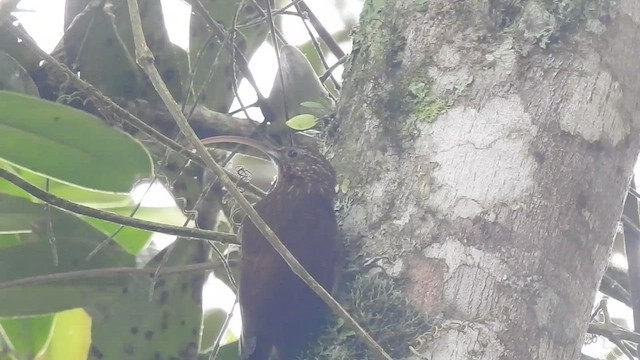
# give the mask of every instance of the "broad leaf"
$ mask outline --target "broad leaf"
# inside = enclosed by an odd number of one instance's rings
[[[204,351],[208,351],[212,349],[219,334],[226,320],[227,316],[227,312],[218,308],[216,308],[209,311],[205,312],[203,320],[203,329],[201,347]]]
[[[90,313],[93,319],[92,340],[89,359],[111,360],[142,359],[197,359],[202,323],[202,287],[205,277],[204,273],[160,277],[156,283],[150,300],[150,288],[153,284],[147,279],[138,277],[132,280],[118,301],[108,306],[93,308]],[[164,266],[174,266],[208,261],[206,242],[178,241],[173,246]],[[158,267],[168,250],[163,250],[145,267],[153,271]]]
[[[232,86],[234,80],[242,80],[242,75],[238,70],[238,65],[234,67],[231,55],[232,51],[228,41],[222,46],[223,42],[213,34],[204,17],[200,14],[194,11],[191,16],[189,45],[191,68],[194,72],[193,87],[195,94],[201,94],[199,102],[211,110],[225,113],[229,108],[234,96]],[[214,0],[201,3],[211,18],[223,26],[229,33],[233,26],[233,21],[237,14],[238,25],[252,23],[252,26],[245,26],[234,34],[237,47],[236,54],[242,52],[246,58],[250,59],[263,42],[268,32],[268,25],[263,21],[258,21],[260,14],[254,6],[255,2],[239,2],[235,0]],[[238,10],[236,6],[243,6]],[[238,72],[234,75],[234,68]],[[264,1],[260,1],[263,7]]]
[[[135,218],[153,221],[178,226],[184,224],[185,218],[182,212],[176,207],[140,207],[133,217]],[[113,239],[118,243],[128,252],[132,254],[136,254],[144,248],[149,242],[153,232],[138,229],[131,227],[124,227]],[[101,230],[106,234],[113,234],[121,227],[117,224],[92,218],[86,217],[85,220]],[[134,208],[133,206],[119,208],[105,209],[104,210],[116,213],[125,216],[130,216]]]
[[[128,254],[117,245],[107,246],[88,261],[87,256],[105,238],[104,234],[74,215],[52,208],[46,211],[43,205],[30,203],[24,199],[0,195],[0,207],[6,214],[10,208],[20,209],[23,225],[30,220],[28,227],[29,233],[19,234],[20,244],[0,248],[0,316],[20,316],[44,314],[67,309],[95,304],[104,304],[119,296],[128,278],[123,275],[97,278],[50,281],[16,287],[2,288],[2,283],[37,276],[66,272],[117,267],[135,267],[135,257]],[[54,250],[58,257],[58,264],[54,259]]]
[[[101,192],[64,183],[54,180],[24,169],[17,168],[4,161],[0,160],[0,168],[7,170],[21,177],[31,184],[58,197],[80,204],[100,209],[115,207],[122,207],[134,204],[130,194],[114,193]],[[22,197],[34,202],[41,202],[39,200],[20,188],[5,180],[0,178],[0,193],[15,196]]]
[[[220,348],[216,360],[235,360],[239,359],[239,346],[237,341],[232,343],[224,345]],[[210,354],[206,353],[207,354],[200,354],[197,360],[210,360]]]
[[[138,0],[143,31],[147,45],[154,55],[154,64],[175,100],[179,102],[182,98],[182,88],[180,72],[177,65],[176,56],[165,25],[164,16],[161,0]],[[115,25],[122,41],[130,54],[135,54],[135,45],[131,28],[131,20],[127,5],[123,4],[125,6],[114,7]],[[147,82],[146,89],[153,91],[144,97],[151,101],[160,101],[159,97],[155,92],[152,86]],[[103,55],[104,51],[100,52],[93,56],[98,56]],[[102,71],[102,69],[94,69],[97,71]]]
[[[73,16],[73,20],[66,29],[59,52],[72,62],[83,78],[108,96],[122,96],[130,98],[143,98],[149,90],[145,88],[145,78],[135,62],[135,54],[129,51],[118,32],[114,20],[113,7],[98,5],[82,4],[90,1],[76,1],[66,7],[66,16]],[[69,13],[72,7],[79,12],[75,16]],[[126,8],[126,4],[121,1],[118,6]]]
[[[302,114],[293,117],[286,121],[287,126],[292,129],[302,131],[310,129],[314,127],[317,123],[318,119],[314,115],[308,114]]]
[[[0,325],[13,346],[14,354],[26,359],[33,359],[40,355],[44,350],[50,338],[54,322],[54,315],[39,316],[10,319],[0,319]]]
[[[287,119],[286,114],[290,118],[303,114],[310,114],[318,118],[328,115],[334,107],[333,103],[326,90],[319,80],[312,66],[302,52],[292,45],[284,45],[280,51],[280,61],[281,67],[278,71],[268,101],[273,113],[273,117],[270,132],[276,134],[287,133],[287,128],[283,125]],[[327,105],[322,108],[318,106],[313,108],[309,107],[310,102]],[[286,111],[284,105],[288,105]],[[280,81],[281,76],[284,81]]]
[[[19,245],[21,242],[18,234],[1,234],[0,232],[0,250],[1,252],[2,248],[14,246]]]
[[[86,360],[91,339],[91,319],[83,309],[74,309],[65,311],[56,314],[55,322],[49,345],[46,351],[47,360]]]
[[[132,204],[132,199],[129,193],[116,193],[97,191],[54,180],[24,169],[19,169],[17,172],[22,178],[31,184],[56,196],[76,203],[100,209],[125,206]]]
[[[20,197],[31,200],[32,201],[36,201],[37,199],[19,187],[8,181],[0,177],[0,193],[13,196]],[[11,173],[18,176],[21,170],[4,161],[0,159],[0,168],[6,170]]]
[[[128,192],[137,180],[152,175],[152,165],[149,155],[139,143],[119,130],[109,127],[92,115],[64,105],[15,93],[0,91],[0,158],[20,167],[49,176],[60,181],[75,184],[79,186],[110,192]]]

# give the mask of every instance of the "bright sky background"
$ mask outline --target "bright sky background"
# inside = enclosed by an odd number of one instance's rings
[[[63,30],[64,0],[22,0],[17,9],[28,10],[17,14],[20,20],[29,32],[45,51],[52,51],[62,36]],[[188,37],[190,6],[182,0],[161,0],[165,14],[172,14],[164,17],[171,41],[186,49],[188,45]],[[277,69],[274,52],[270,45],[264,44],[256,53],[249,64],[260,91],[264,94],[268,94],[275,78]],[[340,13],[326,0],[307,0],[307,4],[324,25],[328,31],[333,32],[341,30],[343,26]],[[282,25],[288,41],[294,45],[301,44],[308,41],[307,31],[299,19],[293,16],[284,16]],[[360,14],[363,0],[344,1],[343,16],[354,19]],[[257,100],[252,87],[244,80],[239,87],[239,93],[245,104],[253,103]],[[261,118],[260,109],[252,108],[248,112],[252,117]],[[342,67],[333,72],[338,79],[342,77]],[[331,54],[327,54],[327,59],[330,65],[336,60]],[[236,100],[232,106],[232,110],[239,108],[239,104]],[[344,45],[345,51],[350,51],[350,43]],[[243,116],[240,112],[237,116]]]
[[[62,36],[63,30],[64,0],[21,0],[18,10],[26,10],[16,14],[21,22],[42,48],[49,52],[52,51]],[[170,16],[164,16],[171,40],[185,49],[188,45],[188,28],[190,7],[184,2],[179,0],[162,0],[163,8]],[[268,94],[277,70],[277,67],[271,46],[265,45],[259,49],[249,65],[263,94]],[[343,25],[340,20],[340,15],[334,7],[327,4],[327,0],[307,0],[307,4],[330,32],[339,31]],[[215,279],[207,284],[204,293],[216,293],[215,299],[205,296],[205,308],[220,307],[229,310],[234,302],[234,294],[225,286],[220,286],[221,282]],[[290,43],[296,45],[308,40],[307,32],[298,18],[285,16],[283,22],[284,31]],[[631,309],[614,300],[610,300],[609,307],[612,318],[632,319]],[[600,357],[607,353],[612,345],[600,338],[596,343],[586,346],[586,353],[595,357]],[[165,189],[155,190],[154,198],[155,206],[173,204],[173,200]],[[345,13],[350,17],[357,17],[362,7],[362,0],[354,0],[346,2]],[[239,92],[247,104],[256,100],[252,90],[248,84],[242,83]],[[235,321],[232,321],[232,330],[237,334],[240,326],[238,317],[234,315]],[[626,259],[622,256],[613,259],[614,262],[626,268]],[[139,200],[142,190],[138,189],[132,195]],[[345,50],[350,51],[350,44],[345,44]],[[329,57],[330,65],[335,58]],[[595,303],[601,298],[599,293]]]

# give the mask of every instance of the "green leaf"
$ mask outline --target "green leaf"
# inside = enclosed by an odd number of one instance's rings
[[[46,360],[86,360],[91,339],[91,319],[83,309],[74,309],[65,311],[56,314],[55,322],[49,345],[46,351]]]
[[[33,201],[37,199],[32,196],[17,186],[6,180],[0,177],[0,193],[4,194],[18,197],[22,197]],[[13,174],[17,175],[19,174],[19,170],[4,161],[0,160],[0,168],[8,171]]]
[[[203,330],[201,343],[201,347],[202,351],[209,351],[213,347],[218,336],[226,320],[227,312],[218,308],[216,308],[205,312],[203,320]]]
[[[140,15],[146,44],[154,55],[154,63],[167,87],[176,101],[181,101],[183,96],[182,91],[181,77],[176,60],[176,56],[165,25],[164,16],[161,0],[145,0],[141,2],[141,8]],[[115,20],[114,23],[120,38],[125,46],[129,54],[135,54],[135,45],[131,25],[131,18],[128,10],[128,6],[115,6],[113,12]],[[144,96],[151,102],[159,102],[160,98],[154,90],[152,86],[145,86],[145,91],[152,91]],[[96,54],[89,53],[86,55],[96,57],[101,56],[110,49],[103,45],[103,49]],[[88,64],[94,71],[102,72],[103,68],[99,68]],[[106,67],[111,69],[113,65]],[[145,77],[145,85],[148,85]]]
[[[99,252],[88,261],[87,256],[105,238],[104,234],[74,215],[51,207],[47,212],[42,204],[33,204],[24,199],[0,195],[0,208],[4,216],[9,213],[9,209],[18,209],[15,214],[23,214],[24,218],[30,220],[29,233],[20,234],[20,244],[6,247],[0,247],[0,285],[5,282],[38,276],[65,272],[118,267],[135,267],[135,257],[126,253],[117,245],[108,246]],[[127,280],[126,276],[114,276],[89,279],[52,281],[16,287],[0,288],[0,316],[20,316],[39,315],[87,305],[108,303],[121,294]],[[54,248],[58,257],[58,264],[55,264],[53,254]]]
[[[317,102],[309,101],[303,101],[300,105],[307,108],[314,109],[327,109],[327,106],[328,105]]]
[[[119,228],[120,225],[88,217],[83,217],[85,221],[105,232],[103,238],[105,239],[109,236],[113,236],[113,240],[123,248],[128,253],[133,255],[137,254],[142,250],[150,243],[153,232],[124,226],[114,237],[113,235]]]
[[[19,169],[12,166],[7,162],[0,160],[0,168],[7,170],[21,177],[31,184],[58,197],[83,205],[99,209],[118,207],[133,206],[133,200],[129,194],[101,192],[64,183],[43,176],[25,169]],[[0,178],[0,192],[9,195],[23,197],[33,202],[40,202],[40,200],[29,194],[20,188],[5,180]]]
[[[213,111],[222,112],[227,112],[232,103],[234,96],[232,88],[233,81],[241,80],[243,76],[232,73],[238,69],[231,56],[231,51],[228,41],[224,43],[214,36],[202,14],[193,10],[190,21],[190,32],[189,45],[191,68],[194,72],[192,88],[196,94],[202,93],[198,102]],[[226,29],[232,29],[237,15],[237,24],[253,22],[253,26],[243,27],[236,32],[235,43],[237,47],[236,54],[240,52],[249,60],[263,43],[268,31],[268,24],[264,21],[255,21],[259,13],[256,9],[254,3],[249,1],[241,2],[234,0],[216,0],[201,2],[204,8],[210,17]],[[273,6],[274,1],[270,0]]]
[[[217,356],[215,360],[235,360],[239,359],[239,346],[237,341],[221,346]],[[205,354],[200,354],[197,360],[209,360],[211,356],[207,353]]]
[[[15,354],[26,359],[33,359],[39,356],[43,351],[49,341],[54,322],[54,315],[44,315],[44,316],[10,319],[0,319],[0,325],[11,343]]]
[[[183,225],[186,219],[183,213],[176,207],[140,207],[133,218],[143,219],[177,226]],[[138,229],[131,227],[124,227],[113,239],[131,254],[137,254],[148,244],[153,233],[149,231]],[[102,230],[106,234],[112,235],[120,226],[117,224],[93,218],[86,217],[85,220],[97,228]],[[130,216],[134,208],[133,206],[119,208],[105,209],[104,210],[116,213],[120,215]]]
[[[109,192],[128,192],[136,181],[142,178],[151,176],[153,166],[149,156],[142,145],[124,133],[105,124],[93,115],[56,103],[15,93],[0,91],[0,157],[13,165],[46,175],[62,182],[74,184],[83,187]]]
[[[0,234],[29,234],[33,232],[33,227],[35,223],[46,216],[44,204],[35,204],[20,198],[0,195]]]
[[[88,308],[93,319],[92,340],[89,359],[111,360],[144,359],[195,359],[197,356],[202,324],[202,286],[206,277],[204,272],[164,277],[160,276],[156,282],[150,299],[151,282],[147,279],[139,277],[132,279],[118,301],[108,306],[94,307]],[[145,268],[154,270],[164,261],[163,256],[168,255],[165,266],[174,266],[208,261],[208,245],[202,242],[184,241],[178,240],[169,251],[165,249],[155,257]]]
[[[293,117],[286,122],[287,126],[295,130],[304,131],[313,128],[317,123],[317,119],[314,115],[308,114],[302,114]]]
[[[135,54],[127,48],[115,24],[114,8],[127,8],[126,3],[116,7],[94,6],[85,5],[78,1],[67,1],[66,10],[65,16],[73,20],[69,22],[69,26],[65,28],[65,32],[63,44],[60,48],[67,59],[72,59],[83,79],[89,82],[107,96],[112,97],[117,96],[129,98],[144,98],[149,89],[145,87],[145,78],[135,62]]]
[[[296,117],[297,115],[310,114],[320,118],[330,113],[333,103],[324,87],[320,82],[316,73],[305,55],[295,46],[285,45],[280,49],[280,67],[274,81],[273,87],[269,95],[268,102],[273,113],[269,133],[281,135],[289,130],[284,124],[288,117]],[[305,102],[326,103],[327,108],[310,108],[304,105]],[[285,112],[284,104],[288,104],[289,108]],[[284,81],[280,81],[281,76]]]
[[[136,206],[129,195],[106,193],[88,190],[50,180],[49,192],[59,197],[99,209],[130,217]],[[0,234],[15,234],[31,232],[31,223],[42,216],[45,208],[44,202],[35,207],[27,201],[27,208],[23,209],[20,204],[16,205],[11,204],[4,206],[0,196]],[[114,240],[118,243],[130,254],[137,254],[148,244],[154,232],[129,227],[125,227],[114,236]],[[185,218],[183,214],[176,206],[172,207],[140,207],[136,212],[135,218],[159,222],[174,225],[184,225]],[[90,217],[79,216],[102,232],[104,239],[114,234],[121,226],[117,224]],[[20,171],[21,175],[32,183],[44,189],[44,183],[46,179],[36,174]],[[0,237],[0,248],[7,246]],[[0,193],[5,192],[2,188],[4,182],[0,181]],[[34,201],[39,204],[39,200]]]
[[[115,207],[121,207],[133,205],[133,201],[129,193],[113,193],[100,191],[84,188],[54,180],[24,169],[19,169],[16,173],[31,184],[56,196],[76,203],[100,209]]]
[[[0,234],[0,250],[1,252],[2,248],[18,245],[21,243],[19,236],[20,235],[14,234]]]

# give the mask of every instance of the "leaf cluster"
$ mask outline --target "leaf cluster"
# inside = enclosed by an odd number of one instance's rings
[[[155,115],[140,119],[125,110],[142,103],[151,108],[164,107],[145,73],[140,70],[128,1],[67,0],[65,8],[65,35],[51,55],[39,49],[14,18],[0,23],[0,91],[0,118],[0,360],[25,358],[84,359],[209,358],[208,350],[216,351],[218,359],[237,359],[236,335],[225,331],[231,315],[203,308],[202,290],[211,270],[233,288],[232,264],[238,253],[229,238],[213,246],[201,241],[186,241],[187,234],[161,253],[153,244],[154,232],[142,226],[143,219],[158,226],[152,230],[162,232],[180,225],[186,232],[196,216],[212,218],[197,224],[213,224],[212,229],[229,223],[219,214],[232,208],[223,202],[223,189],[205,176],[200,159],[180,144],[174,125],[155,122]],[[142,28],[156,67],[172,98],[181,103],[183,113],[210,115],[213,125],[205,123],[198,135],[206,137],[219,130],[248,136],[247,129],[228,122],[240,120],[228,113],[242,78],[252,84],[265,119],[270,111],[289,116],[272,120],[290,126],[285,131],[310,129],[332,112],[335,100],[328,94],[302,52],[291,46],[282,47],[284,83],[268,98],[261,94],[248,68],[248,60],[264,42],[268,27],[262,9],[257,9],[254,2],[236,1],[193,2],[188,51],[170,43],[160,0],[138,0]],[[129,196],[132,186],[146,194],[158,181],[171,190],[178,203],[159,206],[141,206]],[[242,167],[253,161],[264,167],[265,160],[239,157],[229,166]],[[11,180],[16,178],[47,196],[38,196]],[[192,240],[217,233],[194,228]],[[95,210],[96,218],[74,213],[79,207]],[[114,222],[114,216],[127,217],[134,221],[126,224]],[[263,181],[270,182],[274,174],[266,170]],[[297,109],[283,112],[283,104]],[[221,118],[228,123],[217,126]],[[241,104],[244,113],[248,104]]]

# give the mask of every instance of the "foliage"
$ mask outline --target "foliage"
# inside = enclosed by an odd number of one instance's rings
[[[153,166],[147,153],[141,145],[123,133],[107,126],[103,122],[87,113],[59,104],[10,92],[0,92],[0,111],[3,115],[0,124],[3,130],[0,136],[0,158],[12,165],[38,173],[46,174],[52,179],[95,190],[116,193],[125,193],[130,190],[131,184],[143,178],[151,176]],[[46,151],[47,157],[41,156],[41,151]],[[20,146],[28,143],[29,147]]]
[[[207,278],[203,269],[190,270],[189,266],[211,262],[209,244],[181,239],[160,253],[152,244],[152,232],[76,214],[58,208],[0,176],[0,359],[86,359],[209,358],[207,351],[218,348],[218,359],[237,359],[237,336],[224,331],[229,314],[202,309],[202,287]],[[0,168],[59,199],[111,213],[173,225],[183,225],[193,220],[195,206],[216,191],[208,191],[202,167],[159,145],[158,139],[130,126],[114,108],[142,104],[160,107],[160,98],[138,66],[127,1],[114,1],[112,6],[89,0],[67,0],[65,8],[65,34],[52,56],[116,103],[100,104],[52,63],[42,61],[42,54],[23,37],[15,35],[22,30],[18,22],[0,22]],[[138,0],[146,41],[154,56],[154,63],[175,100],[181,101],[186,113],[196,108],[226,113],[231,106],[239,80],[250,76],[246,62],[265,41],[268,26],[261,12],[248,2],[216,0],[192,11],[189,33],[189,52],[169,42],[160,0]],[[296,47],[283,47],[279,88],[260,105],[276,114],[289,114],[289,122],[277,131],[308,130],[330,116],[335,102],[320,83],[312,66]],[[161,181],[179,197],[178,206],[138,206],[128,193],[143,181]],[[216,267],[228,259],[237,260],[237,251],[224,244],[216,244]],[[173,129],[158,128],[166,136],[175,138]],[[243,157],[237,157],[232,166],[244,166]],[[226,217],[233,216],[224,202],[218,210],[227,210]],[[176,269],[176,274],[162,275],[163,269]],[[231,286],[232,277],[219,276]],[[212,228],[227,222],[220,217]],[[315,46],[303,44],[306,53]],[[291,113],[282,109],[288,103]]]

